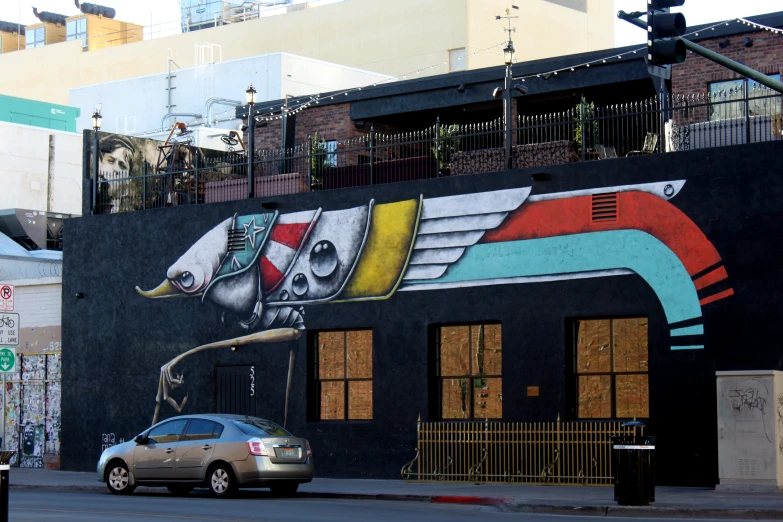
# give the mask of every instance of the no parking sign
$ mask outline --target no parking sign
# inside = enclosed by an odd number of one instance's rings
[[[14,285],[2,284],[0,286],[0,312],[10,312],[14,310]]]

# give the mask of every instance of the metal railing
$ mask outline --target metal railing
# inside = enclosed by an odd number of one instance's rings
[[[504,124],[501,118],[487,122],[463,125],[446,125],[439,123],[416,132],[380,133],[371,128],[352,138],[326,141],[316,134],[295,147],[254,150],[252,176],[248,175],[248,159],[245,152],[226,153],[218,157],[203,158],[198,148],[183,156],[188,160],[155,171],[147,166],[141,173],[101,172],[97,186],[96,213],[117,212],[142,209],[243,199],[248,198],[248,179],[252,177],[254,197],[266,197],[305,192],[498,171],[505,168]],[[711,94],[658,96],[642,101],[606,106],[596,106],[583,100],[571,109],[555,113],[519,116],[513,123],[510,165],[514,168],[537,167],[769,141],[781,140],[781,95],[759,85],[748,92],[716,92]]]
[[[557,422],[519,423],[480,421],[474,422],[417,422],[417,446],[415,458],[404,465],[401,471],[402,478],[407,481],[464,482],[477,483],[518,483],[564,485],[613,485],[611,460],[612,436],[630,436],[643,435],[643,428],[623,427],[620,422],[595,421],[561,422],[558,416]]]

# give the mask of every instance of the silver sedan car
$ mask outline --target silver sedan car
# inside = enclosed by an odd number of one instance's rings
[[[187,495],[194,487],[207,486],[214,495],[221,497],[229,496],[241,487],[269,487],[276,495],[293,495],[301,483],[311,482],[314,470],[312,452],[308,441],[294,436],[283,428],[267,420],[255,417],[218,414],[205,414],[174,417],[161,422],[144,431],[133,440],[106,449],[101,455],[97,469],[99,482],[105,482],[113,494],[131,494],[137,486],[165,486],[175,495]]]

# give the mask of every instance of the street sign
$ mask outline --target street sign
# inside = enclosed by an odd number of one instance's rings
[[[0,312],[12,312],[14,309],[14,285],[2,284],[0,287]]]
[[[12,347],[0,347],[0,373],[11,373],[16,371],[17,362],[16,353],[16,348]]]
[[[19,331],[20,329],[19,314],[13,313],[0,313],[0,345],[4,345],[19,346]]]
[[[649,74],[655,76],[660,77],[667,80],[671,80],[671,72],[672,70],[671,65],[657,66],[648,64],[648,70]]]

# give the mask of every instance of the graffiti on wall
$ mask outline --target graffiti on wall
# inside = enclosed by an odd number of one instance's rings
[[[61,355],[25,353],[20,356],[20,373],[6,375],[7,380],[5,386],[5,430],[3,443],[4,449],[17,451],[20,460],[15,456],[10,463],[24,467],[44,468],[46,458],[59,458],[60,449],[61,415]]]
[[[696,224],[669,201],[682,190],[685,180],[530,196],[530,187],[444,197],[414,199],[378,205],[373,201],[355,208],[339,210],[316,209],[282,215],[276,211],[229,217],[210,230],[168,268],[164,281],[151,290],[135,289],[146,298],[196,297],[222,308],[224,320],[230,320],[248,331],[247,335],[194,348],[161,366],[154,420],[164,401],[180,412],[188,396],[178,403],[169,392],[183,384],[183,377],[173,370],[182,359],[203,350],[254,343],[287,341],[298,338],[304,329],[304,307],[332,302],[357,302],[390,298],[396,292],[557,281],[636,274],[646,281],[657,295],[670,326],[671,349],[703,349],[702,307],[734,294],[726,282],[728,274],[716,249]]]

